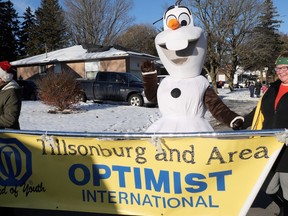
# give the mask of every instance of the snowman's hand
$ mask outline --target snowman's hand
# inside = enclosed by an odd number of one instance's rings
[[[143,73],[148,72],[152,72],[156,70],[154,63],[150,61],[147,61],[143,62],[141,66],[141,70]]]
[[[242,118],[238,118],[240,119],[236,119],[236,120],[232,122],[232,129],[235,130],[241,130],[244,122]]]
[[[150,61],[144,61],[141,66],[143,83],[144,89],[144,93],[148,101],[157,102],[157,91],[158,87],[157,70],[155,69],[155,65]]]

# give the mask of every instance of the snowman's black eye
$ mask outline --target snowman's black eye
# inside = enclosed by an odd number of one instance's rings
[[[178,20],[181,25],[182,26],[186,26],[190,24],[191,20],[190,16],[188,15],[190,14],[184,13],[183,13],[179,15]]]
[[[181,23],[181,26],[186,26],[187,25],[187,21],[186,20],[182,20],[184,21],[181,21],[180,25]]]

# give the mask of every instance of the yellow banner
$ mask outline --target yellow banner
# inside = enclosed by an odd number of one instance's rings
[[[266,176],[278,155],[283,145],[274,137],[262,137],[233,139],[201,138],[173,138],[161,139],[162,151],[157,151],[149,139],[131,140],[106,140],[94,138],[54,137],[5,133],[0,136],[0,207],[8,207],[42,209],[133,215],[214,215],[246,215]]]

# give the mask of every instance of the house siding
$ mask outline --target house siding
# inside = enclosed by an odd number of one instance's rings
[[[105,71],[122,72],[127,72],[126,63],[126,59],[117,59],[113,60],[104,60],[100,61],[100,66],[99,71]]]
[[[17,79],[21,79],[25,80],[29,78],[34,76],[34,75],[39,73],[39,66],[20,66],[22,67],[17,67]]]

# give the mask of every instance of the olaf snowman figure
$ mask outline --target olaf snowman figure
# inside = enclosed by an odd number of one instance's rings
[[[205,115],[207,108],[216,119],[234,129],[238,129],[243,125],[244,118],[229,109],[222,101],[210,86],[208,80],[201,74],[206,55],[206,39],[203,30],[199,27],[194,26],[192,14],[188,8],[180,5],[181,1],[177,1],[175,5],[168,8],[163,17],[164,30],[157,35],[155,39],[155,43],[158,54],[161,61],[170,76],[165,77],[160,84],[157,83],[157,72],[155,69],[154,64],[148,61],[144,62],[141,67],[143,77],[145,94],[148,100],[157,101],[162,116],[148,128],[146,132],[156,133],[157,132],[169,133],[174,132],[202,132],[213,131],[212,127],[207,119],[205,119]]]

